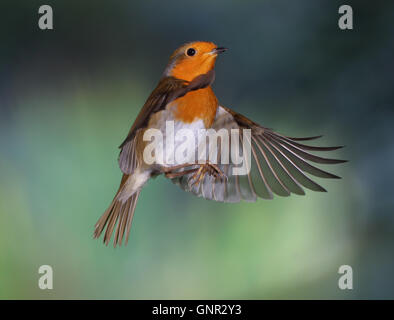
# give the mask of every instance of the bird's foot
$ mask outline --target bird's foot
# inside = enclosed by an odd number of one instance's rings
[[[215,164],[208,162],[207,163],[200,165],[200,166],[195,172],[189,179],[188,184],[189,182],[189,186],[193,187],[195,185],[200,183],[205,178],[206,174],[208,174],[216,179],[227,179],[227,177],[219,167]]]

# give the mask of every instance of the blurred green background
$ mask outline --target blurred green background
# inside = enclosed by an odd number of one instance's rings
[[[0,41],[0,299],[255,299],[294,298],[305,299],[394,298],[394,201],[391,184],[394,177],[393,112],[394,2],[384,1],[278,0],[254,1],[101,1],[1,1]],[[161,176],[147,184],[139,199],[128,246],[115,249],[92,239],[93,226],[113,198],[121,177],[117,162],[118,149],[143,103],[160,78],[169,56],[176,47],[189,40],[208,40],[231,49],[217,61],[214,89],[221,103],[281,133],[293,136],[325,135],[318,143],[325,145],[347,145],[330,156],[348,159],[348,164],[323,167],[344,177],[339,181],[318,180],[329,192],[324,194],[308,192],[306,197],[295,196],[253,203],[225,204],[202,200],[184,192]],[[338,9],[341,4],[351,4],[354,11],[354,31],[341,31],[338,27]],[[38,27],[38,6],[51,4],[54,11],[54,31],[41,31]],[[38,267],[44,264],[52,265],[54,272],[54,290],[38,289]],[[345,264],[353,266],[353,290],[343,291],[338,288],[338,267]]]

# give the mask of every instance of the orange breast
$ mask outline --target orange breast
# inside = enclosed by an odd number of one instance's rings
[[[218,105],[218,101],[210,86],[203,89],[201,89],[187,93],[186,95],[175,100],[171,104],[171,108],[174,114],[175,120],[181,121],[185,123],[190,123],[199,120],[203,120],[206,128],[211,127],[215,117]]]

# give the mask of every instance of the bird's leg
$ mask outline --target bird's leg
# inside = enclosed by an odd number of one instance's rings
[[[162,169],[166,177],[171,179],[185,175],[192,173],[198,170],[198,168],[186,170],[178,172],[175,171],[177,170],[193,166],[196,164],[192,164],[188,163],[186,164],[182,164],[171,167],[163,167]]]
[[[193,186],[194,185],[200,183],[204,178],[207,173],[215,178],[223,179],[221,178],[228,178],[219,167],[215,164],[211,163],[207,161],[206,163],[202,164],[196,164],[190,163],[177,165],[172,167],[165,167],[162,169],[166,177],[171,179],[179,177],[193,173],[193,174],[189,179],[189,184]],[[182,171],[175,171],[180,169],[189,167],[197,165],[200,167]]]
[[[197,168],[193,169],[191,169],[179,172],[169,172],[165,173],[165,176],[170,179],[177,178],[175,177],[180,177],[186,175],[196,172],[199,169]]]
[[[219,179],[226,178],[228,178],[227,177],[217,165],[209,162],[208,162],[201,165],[200,166],[189,180],[189,185],[193,186],[200,183],[204,178],[206,174],[208,174],[216,179],[219,178]]]

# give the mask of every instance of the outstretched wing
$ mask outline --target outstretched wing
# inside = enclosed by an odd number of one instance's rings
[[[263,127],[230,109],[220,106],[213,125],[213,129],[218,130],[224,128],[228,130],[235,129],[251,129],[250,141],[246,141],[251,145],[250,159],[251,167],[248,174],[242,175],[233,175],[233,169],[236,165],[231,162],[224,165],[220,164],[220,154],[218,158],[218,167],[227,175],[227,179],[220,179],[207,175],[197,184],[193,185],[189,184],[190,174],[172,180],[186,191],[191,192],[198,196],[213,200],[224,202],[254,201],[259,197],[272,200],[274,194],[281,196],[288,196],[292,193],[304,195],[304,187],[314,191],[326,192],[326,190],[306,175],[309,174],[317,177],[338,179],[340,177],[320,169],[309,163],[333,164],[342,163],[347,161],[326,158],[315,155],[308,151],[328,151],[335,150],[342,147],[318,147],[305,145],[299,142],[320,138],[321,136],[302,138],[293,138],[279,134],[268,128]],[[244,137],[240,132],[238,145],[242,146]],[[244,153],[245,158],[248,153]]]
[[[124,174],[131,174],[134,170],[137,164],[136,154],[135,153],[137,141],[136,140],[137,132],[146,127],[152,114],[164,109],[168,103],[187,94],[188,92],[207,87],[214,81],[215,76],[214,69],[209,72],[199,76],[189,82],[184,80],[173,77],[166,77],[162,78],[155,90],[151,93],[132,126],[126,138],[120,146],[121,151],[118,160],[120,168]]]

